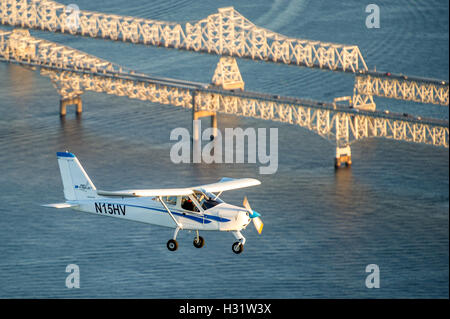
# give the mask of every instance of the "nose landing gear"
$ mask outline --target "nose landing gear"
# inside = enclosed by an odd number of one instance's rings
[[[238,231],[231,232],[238,241],[233,244],[232,247],[232,251],[236,254],[241,254],[244,249],[244,245],[246,240],[244,236]]]
[[[239,254],[243,251],[244,247],[244,245],[240,242],[235,242],[232,246],[232,250],[235,254]]]

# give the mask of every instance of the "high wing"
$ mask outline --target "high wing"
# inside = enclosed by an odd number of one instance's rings
[[[189,195],[193,193],[193,190],[189,188],[173,188],[171,189],[141,189],[127,190],[111,191],[107,191],[97,190],[97,194],[103,196],[109,196],[130,197],[145,197],[168,196],[178,196]]]
[[[186,196],[194,193],[194,190],[199,190],[212,193],[216,193],[236,189],[259,185],[262,183],[259,180],[251,178],[231,179],[233,178],[222,178],[219,182],[210,184],[202,185],[190,188],[179,188],[157,189],[135,189],[127,190],[109,191],[97,190],[97,195],[112,197],[116,196],[119,197],[145,197],[168,196]]]
[[[228,178],[222,178],[219,182],[215,183],[197,186],[192,188],[195,190],[200,190],[212,193],[222,192],[225,191],[260,185],[261,183],[259,180],[251,178],[242,178],[238,179]]]

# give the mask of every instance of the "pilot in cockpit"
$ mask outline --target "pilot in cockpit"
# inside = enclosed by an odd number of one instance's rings
[[[194,204],[191,199],[187,197],[183,197],[182,200],[181,207],[186,210],[190,211],[194,211],[194,207],[196,211],[197,210]]]
[[[215,206],[223,202],[223,201],[218,198],[218,196],[215,196],[215,195],[208,192],[202,192],[198,199],[200,204],[204,210],[206,210]]]

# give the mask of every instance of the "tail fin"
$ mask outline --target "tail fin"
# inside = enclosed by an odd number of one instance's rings
[[[96,198],[97,196],[96,188],[74,154],[67,152],[57,152],[57,156],[64,189],[64,195],[66,200],[81,200],[85,199]]]

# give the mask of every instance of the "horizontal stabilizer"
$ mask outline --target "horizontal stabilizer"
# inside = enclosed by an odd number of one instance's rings
[[[51,204],[46,204],[40,205],[45,207],[60,208],[69,208],[75,206],[77,206],[72,204],[66,203],[55,203]]]

